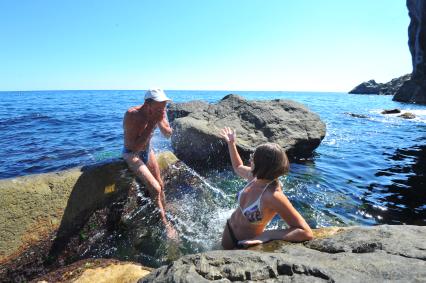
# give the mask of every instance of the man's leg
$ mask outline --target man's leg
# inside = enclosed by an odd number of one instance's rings
[[[153,175],[150,170],[145,163],[141,160],[137,154],[131,153],[123,153],[123,158],[127,163],[129,167],[140,179],[147,187],[148,190],[153,201],[160,211],[160,216],[163,223],[167,226],[167,220],[165,214],[165,210],[162,199],[162,187],[155,177]]]
[[[160,169],[153,150],[151,149],[149,153],[148,163],[147,166],[155,179],[156,179],[161,188],[160,199],[161,197],[161,202],[164,208],[166,207],[165,204],[164,184],[162,178],[161,179]],[[176,229],[169,223],[167,223],[166,226],[167,235],[169,239],[174,239],[174,240],[178,239],[178,235]]]
[[[149,153],[148,163],[147,166],[150,171],[159,184],[161,188],[161,192],[160,195],[163,206],[165,209],[165,200],[164,187],[164,183],[161,177],[160,170],[154,151],[151,149]]]

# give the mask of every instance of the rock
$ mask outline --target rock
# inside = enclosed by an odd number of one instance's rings
[[[209,104],[203,101],[198,100],[194,100],[196,101],[193,101],[181,103],[176,104],[176,103],[171,104],[169,108],[168,109],[168,118],[170,122],[173,122],[174,120],[179,118],[188,116],[189,114],[194,112],[207,110],[209,106]]]
[[[380,113],[383,114],[396,114],[401,113],[401,110],[399,109],[391,109],[387,110],[384,110]]]
[[[182,254],[176,243],[166,241],[163,227],[156,209],[145,190],[136,186],[132,186],[125,199],[119,200],[111,205],[95,212],[84,227],[80,229],[80,233],[70,238],[69,243],[64,249],[67,253],[62,253],[60,258],[78,258],[81,254],[85,257],[114,257],[121,258],[123,248],[126,252],[126,259],[144,263],[144,265],[158,267],[165,263],[179,258]],[[164,182],[166,201],[166,211],[176,220],[180,226],[190,222],[192,234],[201,227],[206,227],[211,219],[204,217],[200,217],[200,214],[212,214],[223,200],[223,196],[211,190],[208,184],[190,168],[181,161],[177,161],[162,172]],[[203,250],[203,243],[190,243],[193,249]],[[186,236],[185,232],[186,226],[181,235]]]
[[[393,100],[397,101],[424,104],[426,104],[426,46],[425,42],[426,34],[426,4],[424,0],[407,0],[407,7],[411,21],[408,30],[408,43],[411,55],[412,55],[412,61],[413,71],[411,80],[406,81],[393,98]]]
[[[89,282],[87,283],[95,282],[99,283],[103,282],[108,283],[134,282],[150,273],[152,269],[130,262],[124,262],[112,259],[84,259],[76,262],[68,266],[63,267],[47,274],[32,281],[39,283],[42,282]]]
[[[156,269],[147,276],[138,281],[139,283],[148,282],[242,282],[250,281],[269,282],[414,282],[422,282],[426,277],[426,227],[405,225],[397,226],[382,225],[373,227],[353,227],[340,229],[329,235],[301,244],[286,243],[269,248],[268,253],[260,250],[279,241],[256,247],[251,250],[215,251],[185,256],[169,265]]]
[[[352,113],[344,113],[347,115],[357,118],[368,118],[368,117],[367,115]]]
[[[174,134],[172,136],[172,146],[178,158],[192,165],[203,167],[212,166],[229,162],[228,151],[225,143],[218,133],[222,127],[227,126],[237,129],[238,141],[238,149],[243,158],[248,159],[249,154],[254,151],[255,147],[266,142],[275,142],[282,146],[287,152],[290,157],[296,158],[310,156],[315,148],[318,147],[325,134],[326,126],[315,113],[310,112],[307,108],[296,102],[288,100],[256,101],[245,100],[242,96],[232,95],[225,96],[222,100],[215,104],[202,103],[197,101],[194,105],[190,102],[183,104],[174,104],[169,108],[169,117],[179,117],[173,119]]]
[[[362,83],[348,93],[355,94],[367,94],[390,95],[394,95],[401,88],[403,84],[411,78],[411,74],[407,74],[400,77],[392,79],[392,80],[386,83],[378,83],[373,80],[366,82]]]
[[[412,119],[416,118],[416,115],[412,113],[408,112],[406,112],[398,116],[399,117],[406,119]]]
[[[116,222],[120,220],[120,205],[117,209],[115,202],[126,200],[130,191],[134,190],[134,175],[128,170],[124,160],[115,160],[98,164],[55,173],[43,174],[0,180],[0,282],[8,278],[12,281],[23,281],[46,272],[54,260],[56,265],[68,264],[55,259],[66,251],[66,245],[76,243],[68,239],[89,237],[91,231],[95,234],[101,230],[101,225],[105,224],[104,230]],[[160,166],[164,173],[178,160],[172,153],[163,153],[158,156]],[[97,229],[87,230],[82,229],[89,224],[94,225]],[[88,234],[78,233],[82,231]]]
[[[382,84],[378,84],[375,80],[369,80],[369,81],[361,83],[361,84],[357,86],[348,93],[355,94],[379,94]]]
[[[393,98],[394,101],[405,102],[411,103],[426,104],[426,78],[418,80],[412,80],[408,81],[405,83],[403,85]]]

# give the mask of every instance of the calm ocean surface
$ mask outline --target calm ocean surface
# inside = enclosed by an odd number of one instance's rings
[[[343,93],[267,92],[232,92],[250,99],[290,99],[303,103],[320,116],[327,126],[327,135],[311,160],[292,164],[290,174],[283,180],[285,187],[284,191],[313,227],[334,225],[341,226],[360,224],[367,225],[382,223],[397,224],[401,223],[426,225],[426,185],[425,181],[426,155],[426,106],[403,104],[392,101],[390,96],[354,95]],[[143,91],[32,91],[28,92],[0,92],[0,178],[8,178],[30,174],[49,172],[80,166],[119,156],[122,145],[122,117],[128,107],[143,103]],[[205,176],[207,182],[227,195],[233,195],[244,183],[235,177],[229,171],[219,172],[212,171]],[[168,91],[169,96],[176,102],[180,102],[198,99],[214,102],[231,92],[224,91]],[[405,120],[394,115],[381,115],[380,110],[398,108],[417,114],[417,119]],[[158,151],[171,149],[170,142],[156,133],[153,140],[154,148]],[[352,117],[349,113],[365,115],[365,118]]]

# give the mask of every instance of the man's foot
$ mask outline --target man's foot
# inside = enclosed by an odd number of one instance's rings
[[[175,229],[171,223],[167,223],[169,224],[166,224],[166,234],[167,238],[171,240],[178,241],[179,237],[178,236],[177,230]]]

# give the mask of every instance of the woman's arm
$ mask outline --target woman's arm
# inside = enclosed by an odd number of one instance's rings
[[[272,197],[269,202],[265,197],[264,202],[268,201],[267,206],[276,211],[290,227],[286,229],[276,230],[267,230],[258,236],[252,239],[240,241],[240,244],[247,246],[264,243],[273,240],[283,240],[293,242],[299,242],[311,240],[313,239],[313,234],[311,229],[305,220],[293,206],[286,196],[279,189],[272,193]]]
[[[244,165],[238,152],[236,146],[236,130],[232,130],[228,127],[226,127],[221,130],[220,135],[225,139],[227,143],[233,169],[234,170],[236,174],[245,179],[252,180],[253,178],[250,167]]]

